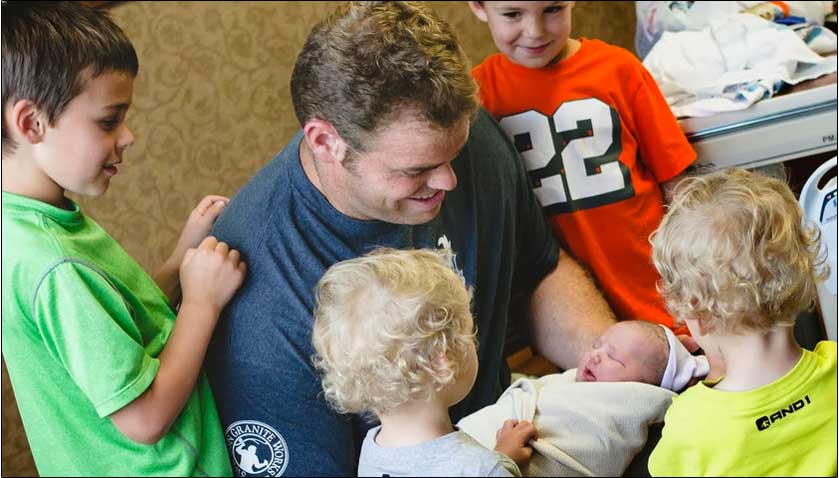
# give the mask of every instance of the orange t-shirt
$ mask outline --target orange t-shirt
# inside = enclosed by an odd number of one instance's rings
[[[680,333],[687,333],[686,327],[676,327],[655,287],[659,276],[652,263],[648,237],[658,226],[663,216],[663,199],[659,183],[672,179],[694,161],[696,155],[686,139],[653,78],[633,55],[624,49],[596,40],[581,39],[579,51],[556,64],[540,69],[531,69],[513,63],[501,54],[492,55],[473,69],[483,106],[493,115],[517,147],[533,182],[534,190],[551,222],[555,234],[581,263],[591,269],[603,292],[619,319],[642,319],[668,326]]]

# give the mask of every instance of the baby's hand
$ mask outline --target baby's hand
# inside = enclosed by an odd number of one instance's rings
[[[229,201],[225,196],[211,195],[205,196],[190,214],[185,224],[174,251],[169,260],[176,269],[179,268],[185,256],[187,250],[191,248],[196,248],[208,234],[213,224]]]
[[[237,250],[229,248],[226,243],[217,241],[214,237],[210,236],[202,241],[198,248],[192,248],[187,250],[180,268],[180,276],[183,295],[183,303],[197,303],[213,307],[217,316],[230,300],[245,278],[246,266]]]
[[[530,461],[533,451],[532,447],[526,446],[529,440],[538,438],[538,432],[535,426],[531,423],[524,420],[520,421],[513,419],[508,419],[497,432],[496,437],[496,445],[495,450],[500,452],[508,456],[520,467],[524,466]]]

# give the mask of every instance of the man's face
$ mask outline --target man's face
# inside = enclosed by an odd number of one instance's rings
[[[451,164],[465,145],[469,134],[469,116],[465,117],[452,128],[444,131],[433,128],[421,121],[403,116],[381,130],[368,144],[366,152],[357,153],[351,158],[352,164],[346,164],[339,169],[337,184],[338,193],[333,196],[337,208],[346,215],[363,220],[376,220],[399,224],[423,224],[435,218],[439,212],[446,193],[456,188],[457,180]]]

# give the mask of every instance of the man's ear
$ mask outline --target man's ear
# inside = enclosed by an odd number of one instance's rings
[[[308,146],[315,157],[324,162],[332,162],[341,163],[347,156],[348,146],[331,123],[325,120],[316,118],[307,121],[303,128],[304,136]]]
[[[484,22],[488,22],[488,16],[481,3],[477,1],[467,1],[469,7],[475,16],[480,20]]]
[[[36,144],[42,141],[46,131],[47,123],[46,115],[31,100],[25,99],[20,99],[12,105],[6,113],[7,124],[12,131],[14,137],[19,138],[32,144]]]

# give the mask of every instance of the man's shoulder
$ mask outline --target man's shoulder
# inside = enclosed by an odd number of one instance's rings
[[[476,114],[470,130],[469,143],[469,148],[482,153],[475,158],[478,160],[490,160],[494,157],[516,159],[517,153],[505,134],[501,129],[498,124],[487,111],[481,108]]]
[[[278,205],[287,202],[292,193],[290,185],[291,177],[289,173],[294,164],[298,142],[293,140],[281,151],[277,154],[241,187],[225,208],[213,227],[210,233],[225,241],[243,241],[257,237],[261,229],[277,217],[286,217]]]

